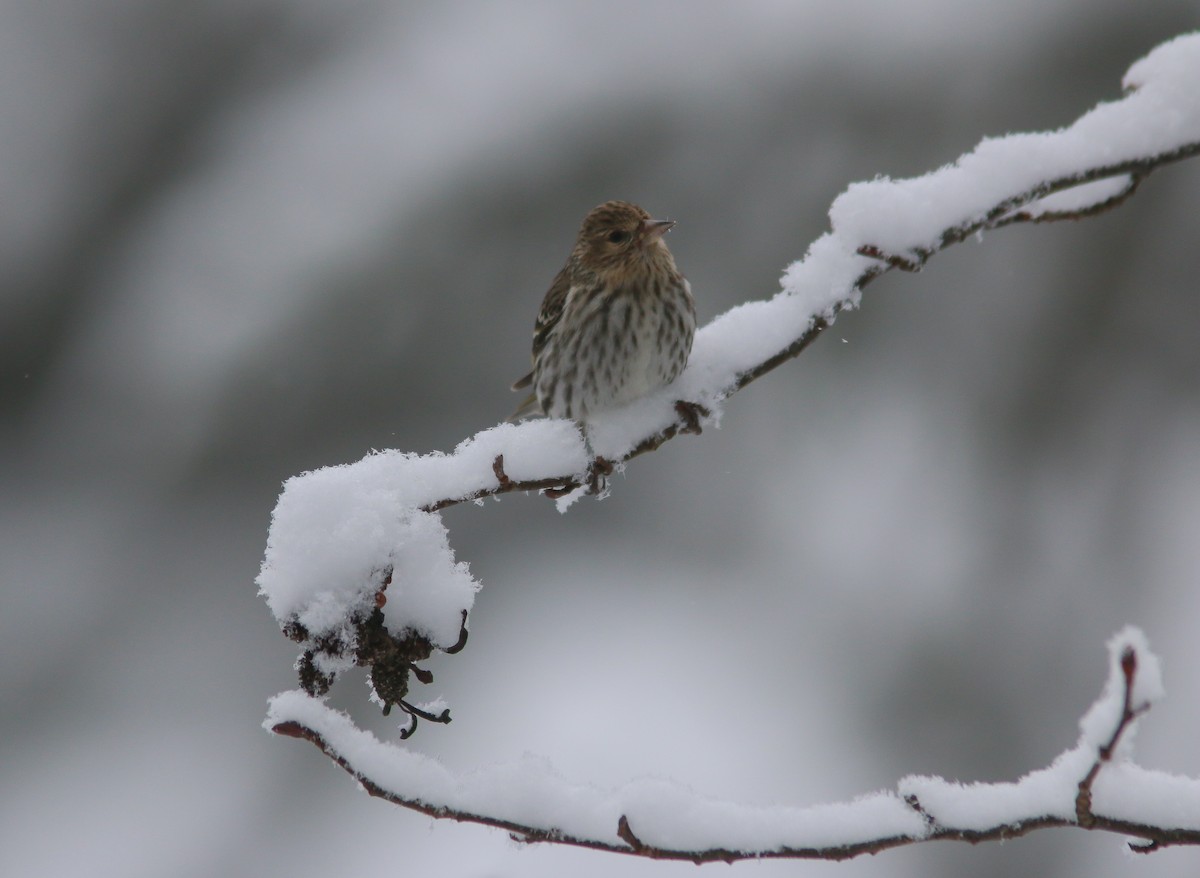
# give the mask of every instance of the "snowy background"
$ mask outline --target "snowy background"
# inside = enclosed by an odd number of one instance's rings
[[[0,382],[0,467],[0,873],[7,875],[393,875],[435,871],[446,876],[693,875],[695,867],[512,844],[502,832],[434,822],[370,799],[309,746],[260,730],[268,696],[294,685],[294,653],[253,587],[280,481],[309,468],[356,460],[372,448],[445,449],[510,412],[536,308],[588,207],[616,196],[680,221],[669,242],[696,293],[701,320],[777,290],[780,271],[826,228],[828,203],[852,180],[919,174],[953,159],[986,135],[1061,126],[1117,91],[1125,69],[1157,43],[1200,24],[1193,2],[920,3],[838,3],[502,5],[252,0],[180,3],[20,1],[0,6]],[[1141,764],[1200,776],[1200,316],[1195,251],[1200,164],[1162,170],[1124,208],[1085,223],[1009,229],[938,256],[919,277],[890,274],[808,352],[730,401],[723,426],[634,462],[609,499],[558,514],[547,500],[519,497],[446,511],[452,546],[482,582],[466,651],[429,664],[456,720],[445,728],[424,724],[411,744],[460,770],[537,753],[571,779],[611,785],[648,774],[675,777],[714,797],[802,805],[846,799],[919,771],[975,781],[1015,778],[1069,747],[1106,674],[1105,640],[1126,622],[1141,625],[1164,664],[1167,695],[1138,733]],[[1183,849],[1130,860],[1117,837],[1052,831],[1001,846],[930,845],[844,864],[746,863],[732,868],[753,875],[1195,875],[1198,853]],[[334,700],[383,736],[396,730],[367,706],[360,678],[345,678]]]

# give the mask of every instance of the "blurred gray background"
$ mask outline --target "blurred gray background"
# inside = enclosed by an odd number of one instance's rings
[[[826,228],[828,203],[852,180],[919,174],[952,160],[984,136],[1057,127],[1118,92],[1123,71],[1157,43],[1200,24],[1193,0],[962,2],[493,4],[310,0],[11,0],[0,5],[0,352],[3,417],[0,427],[0,873],[6,876],[408,875],[483,876],[695,875],[694,867],[515,844],[499,831],[435,822],[369,798],[310,746],[261,731],[267,697],[294,684],[293,655],[253,586],[280,482],[306,469],[356,460],[371,449],[446,450],[510,412],[538,303],[591,205],[623,197],[680,222],[670,245],[693,284],[704,322],[741,301],[773,295],[780,271]],[[1196,278],[1200,161],[1161,170],[1119,211],[1084,223],[1009,229],[939,256],[919,277],[889,275],[808,352],[731,400],[723,426],[632,463],[605,502],[583,502],[561,517],[545,499],[520,497],[445,512],[453,546],[482,582],[467,650],[429,663],[454,724],[422,727],[411,745],[459,770],[539,753],[571,779],[608,786],[648,774],[672,776],[707,794],[761,804],[846,800],[918,771],[967,780],[1013,779],[1066,749],[1105,676],[1105,639],[1126,622],[1142,625],[1164,661],[1168,694],[1138,734],[1142,764],[1200,776],[1200,306]],[[1116,837],[1057,830],[1008,844],[923,846],[844,864],[750,863],[733,870],[754,875],[1195,876],[1200,854],[1182,849],[1131,859]],[[334,700],[383,736],[395,737],[353,675],[339,682]]]

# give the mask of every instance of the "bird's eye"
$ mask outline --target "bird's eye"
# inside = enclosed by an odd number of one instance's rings
[[[630,239],[631,235],[628,231],[622,230],[614,230],[607,235],[607,239],[614,244],[622,244]]]

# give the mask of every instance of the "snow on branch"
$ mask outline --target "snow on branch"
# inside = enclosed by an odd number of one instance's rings
[[[1015,836],[1039,827],[1075,825],[1126,833],[1155,846],[1200,842],[1199,782],[1140,769],[1127,760],[1129,731],[1158,693],[1158,664],[1135,631],[1114,639],[1110,688],[1084,720],[1080,746],[1016,784],[961,787],[931,778],[905,778],[896,790],[822,808],[755,809],[706,800],[668,782],[648,781],[613,792],[567,783],[538,763],[456,777],[431,759],[384,744],[320,702],[339,673],[355,665],[369,669],[374,701],[408,714],[407,738],[421,720],[450,722],[448,709],[410,700],[410,684],[433,679],[419,664],[437,650],[456,653],[466,644],[467,618],[479,585],[455,558],[439,510],[453,504],[514,491],[542,491],[557,497],[561,509],[601,485],[598,457],[618,466],[680,434],[720,420],[722,400],[805,349],[845,309],[858,307],[862,288],[891,269],[917,270],[936,253],[972,235],[1011,224],[1087,217],[1120,204],[1157,167],[1200,154],[1200,33],[1163,43],[1127,72],[1124,98],[1094,108],[1065,129],[986,140],[957,162],[919,178],[855,183],[831,206],[832,229],[784,272],[780,294],[734,308],[698,331],[688,368],[673,385],[588,424],[587,444],[574,423],[557,419],[498,425],[467,439],[450,454],[373,453],[357,463],[310,471],[287,481],[275,508],[258,585],[284,633],[302,646],[298,666],[301,690],[273,698],[267,728],[312,741],[374,794],[423,812],[502,827],[522,838],[697,862],[768,856],[839,858],[935,838],[977,840]]]
[[[1132,761],[1132,737],[1138,720],[1163,693],[1159,664],[1140,631],[1130,626],[1109,640],[1110,670],[1103,693],[1080,722],[1079,742],[1048,766],[1011,783],[962,785],[934,777],[906,777],[891,791],[876,792],[847,802],[809,807],[745,805],[705,798],[678,784],[653,778],[612,790],[566,781],[545,763],[534,759],[457,775],[429,757],[381,741],[355,725],[348,716],[297,690],[274,697],[264,726],[275,733],[310,740],[373,795],[431,816],[506,829],[517,841],[562,844],[657,859],[705,862],[771,858],[838,860],[933,840],[981,841],[1014,838],[1044,827],[1078,827],[1132,836],[1131,848],[1142,853],[1166,846],[1200,844],[1200,781],[1141,768]]]

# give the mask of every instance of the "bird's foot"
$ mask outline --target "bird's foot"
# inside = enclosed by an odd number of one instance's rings
[[[588,494],[599,495],[605,492],[607,488],[607,477],[612,474],[614,467],[613,463],[604,457],[596,456],[590,463],[587,475]]]
[[[677,400],[674,405],[675,411],[681,417],[682,425],[679,429],[680,433],[700,435],[702,431],[701,419],[711,417],[711,411],[701,404],[682,400]]]
[[[582,482],[568,482],[558,487],[546,488],[543,492],[546,497],[557,500],[578,490],[582,487],[587,487],[586,494],[591,495],[604,495],[607,490],[607,478],[614,470],[614,464],[606,458],[597,456],[592,459]]]
[[[556,500],[566,496],[579,488],[580,484],[573,482],[567,482],[560,486],[549,488],[545,488],[542,493],[549,499]]]

